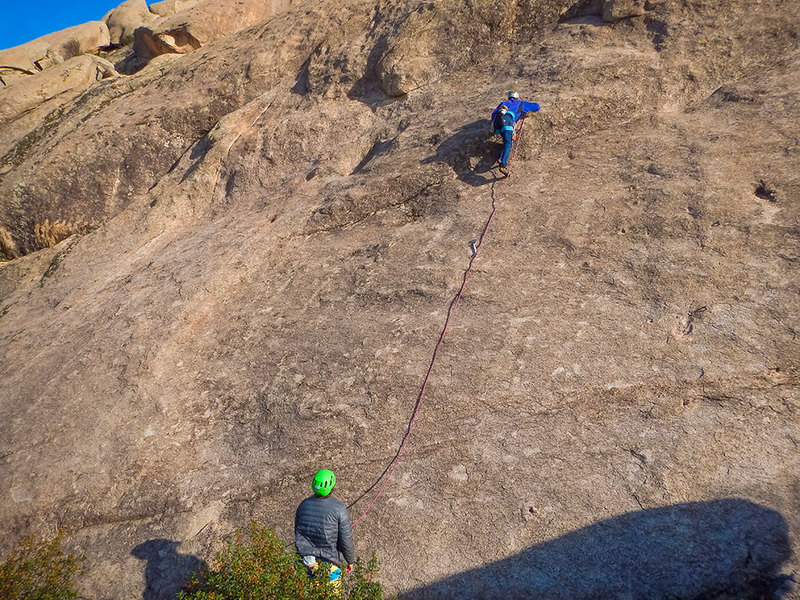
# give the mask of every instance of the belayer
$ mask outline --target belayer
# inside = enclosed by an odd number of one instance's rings
[[[295,517],[295,547],[301,557],[310,577],[326,577],[334,587],[341,589],[341,568],[345,566],[348,573],[352,572],[355,559],[355,551],[351,525],[346,506],[341,502],[330,495],[336,483],[336,477],[332,471],[323,468],[315,474],[312,485],[314,494],[301,502],[297,509]]]
[[[503,146],[498,161],[500,165],[500,171],[503,175],[508,176],[508,163],[513,143],[516,139],[515,132],[516,123],[530,112],[540,111],[540,104],[533,102],[527,102],[520,100],[518,92],[510,91],[507,100],[498,105],[492,114],[492,128],[494,133],[503,136]]]

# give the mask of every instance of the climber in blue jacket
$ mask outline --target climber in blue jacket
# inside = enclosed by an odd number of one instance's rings
[[[498,159],[501,174],[508,176],[508,161],[515,136],[514,131],[517,121],[521,118],[525,118],[527,113],[539,111],[541,106],[537,103],[519,100],[519,94],[514,91],[509,91],[507,100],[501,103],[492,113],[492,123],[494,132],[503,137],[503,148]]]

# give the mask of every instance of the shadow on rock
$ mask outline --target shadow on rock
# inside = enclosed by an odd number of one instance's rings
[[[791,555],[787,523],[778,512],[741,499],[724,500],[683,504],[631,513],[599,522],[556,539],[529,548],[516,556],[459,574],[401,596],[404,600],[459,597],[482,598],[537,598],[550,600],[603,599],[683,599],[704,600],[781,598],[781,566]]]
[[[424,165],[438,162],[450,165],[457,174],[458,179],[473,186],[479,186],[493,183],[502,177],[491,167],[496,163],[502,149],[502,143],[493,140],[490,132],[492,123],[487,119],[481,119],[461,127],[450,137],[443,141],[434,136],[431,140],[432,145],[438,144],[435,155],[421,161]],[[477,158],[477,163],[473,165]]]
[[[143,594],[143,600],[173,600],[188,582],[192,574],[196,572],[203,564],[201,560],[194,556],[178,554],[177,548],[181,543],[165,539],[154,539],[141,543],[130,552],[134,557],[147,561],[144,574],[146,585]]]

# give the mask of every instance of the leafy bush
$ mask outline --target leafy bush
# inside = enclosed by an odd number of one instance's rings
[[[269,528],[252,523],[248,541],[242,532],[238,531],[235,538],[217,555],[212,568],[206,565],[194,577],[187,590],[178,595],[178,600],[349,600],[382,600],[383,592],[381,584],[374,580],[378,570],[377,560],[374,555],[366,566],[359,561],[350,575],[343,573],[344,583],[343,590],[337,590],[323,578],[309,578],[304,567],[293,549],[287,547]]]
[[[4,600],[70,600],[77,597],[77,593],[73,587],[73,579],[81,572],[80,563],[83,559],[71,554],[65,554],[61,547],[62,535],[60,532],[50,540],[31,535],[20,541],[17,551],[8,556],[5,562],[0,567],[0,597]]]

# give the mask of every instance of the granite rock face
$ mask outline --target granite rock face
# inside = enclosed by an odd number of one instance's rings
[[[602,10],[603,20],[607,22],[611,22],[622,19],[632,17],[641,16],[645,14],[645,10],[646,0],[604,0]]]
[[[379,62],[379,76],[382,90],[390,97],[402,96],[420,88],[434,79],[437,74],[438,61],[434,53],[434,38],[438,35],[440,22],[434,3],[421,5],[419,10],[410,13],[407,19],[403,21],[393,42]]]
[[[287,9],[188,53],[157,56],[134,75],[105,78],[52,110],[42,103],[3,122],[0,145],[0,552],[26,533],[64,527],[69,545],[88,556],[80,591],[87,598],[169,598],[201,560],[210,558],[236,528],[256,518],[290,540],[294,511],[317,468],[336,471],[338,495],[358,517],[373,498],[367,491],[396,454],[455,293],[493,207],[497,208],[438,357],[408,446],[383,495],[354,532],[360,555],[377,550],[387,591],[403,598],[495,597],[590,598],[613,597],[751,599],[775,597],[799,567],[800,381],[797,324],[800,311],[800,185],[797,178],[800,69],[797,2],[648,2],[646,15],[603,23],[602,3],[325,0]],[[511,88],[543,106],[521,129],[509,180],[492,170],[500,144],[487,136],[489,114]]]

